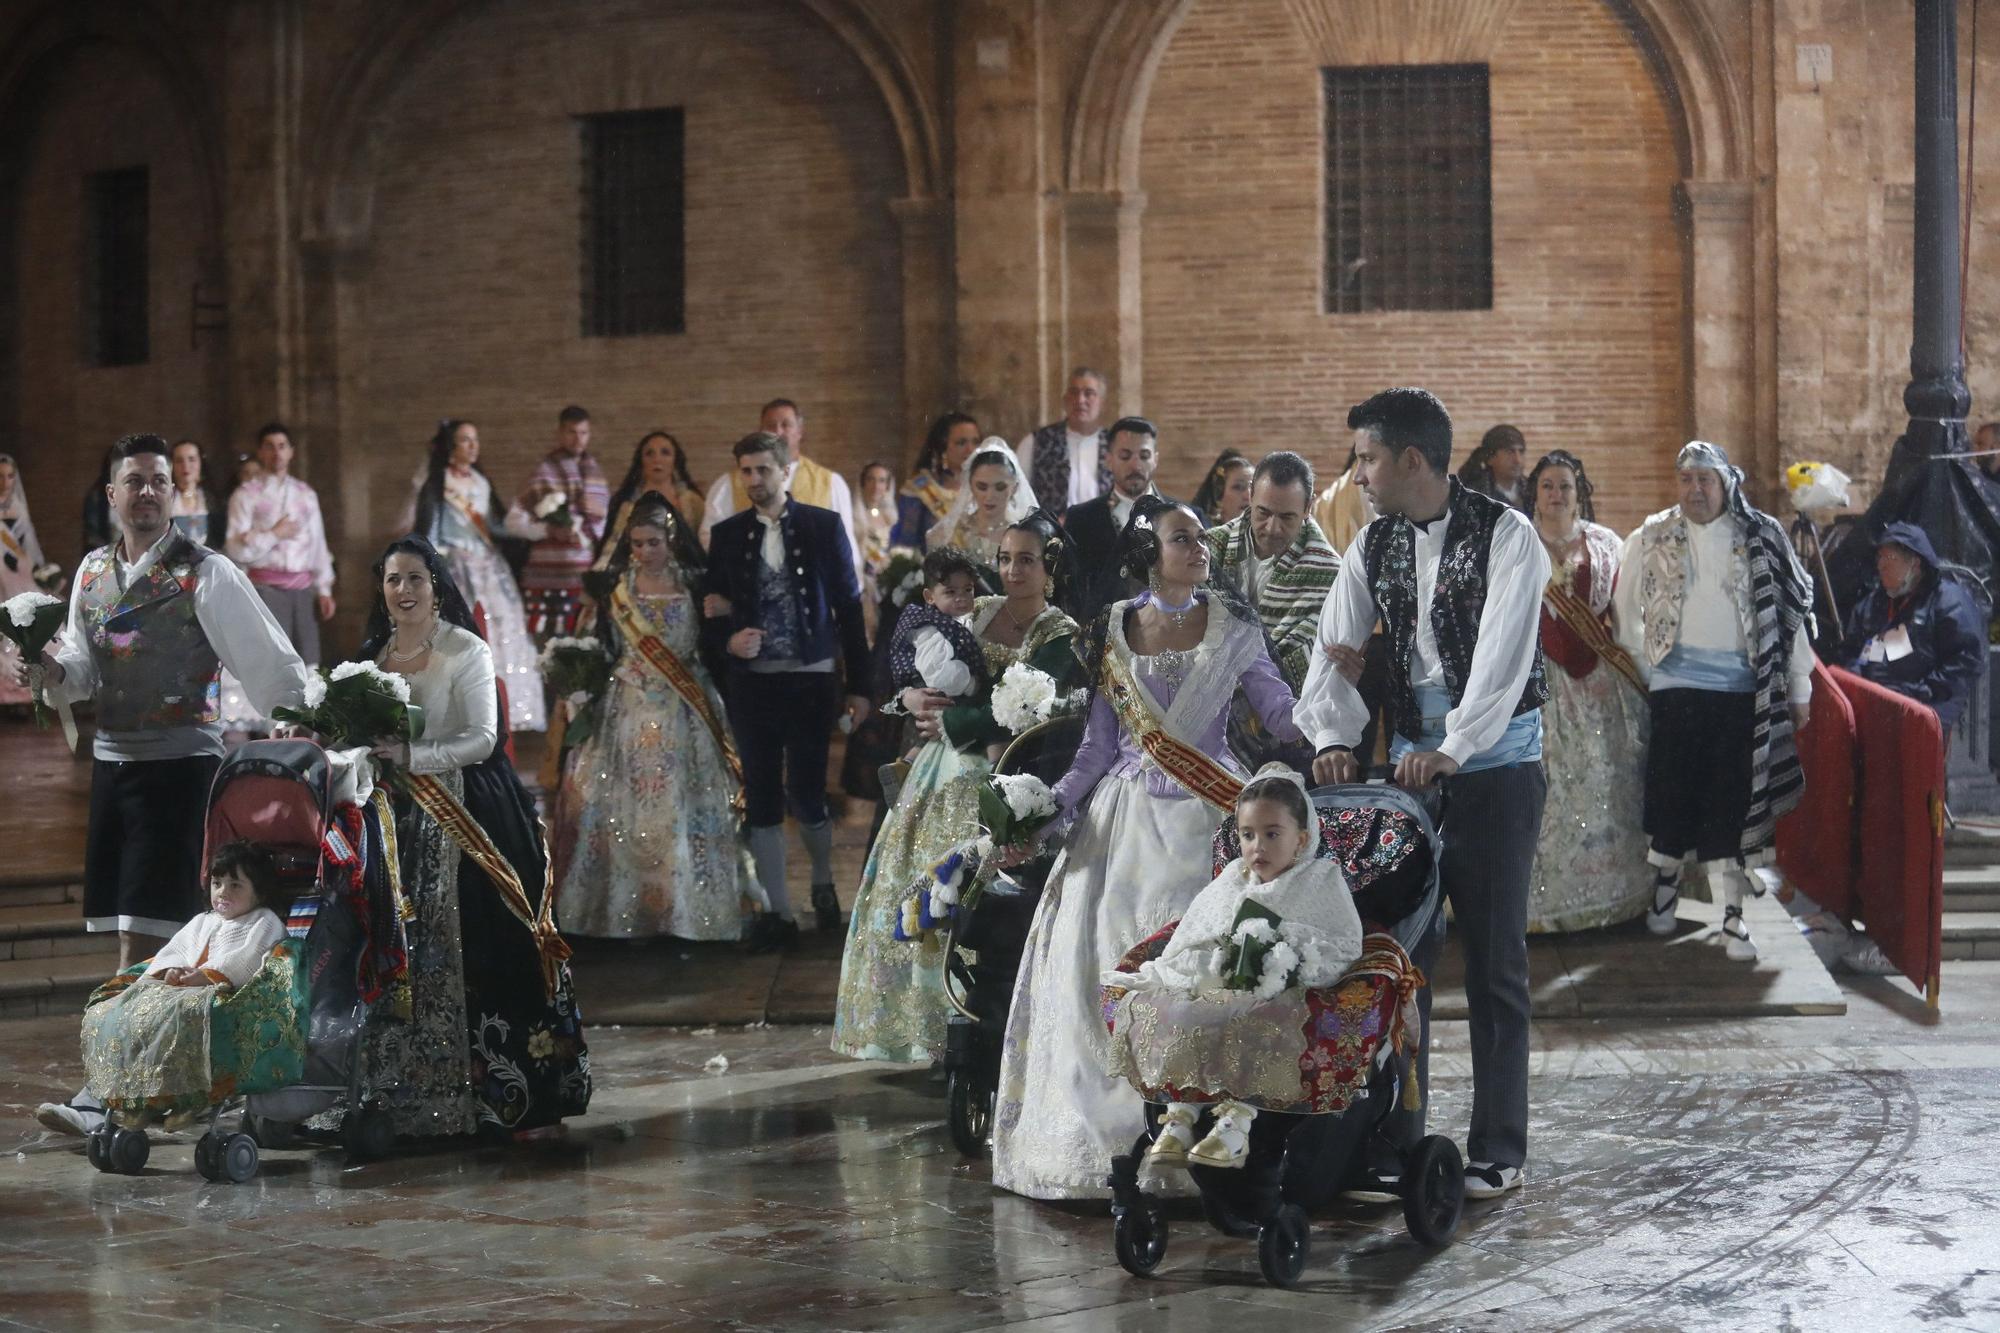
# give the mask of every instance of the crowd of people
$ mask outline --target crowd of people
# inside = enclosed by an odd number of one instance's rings
[[[1302,787],[1378,777],[1443,796],[1438,865],[1465,958],[1474,1068],[1469,1193],[1488,1198],[1518,1186],[1527,1156],[1528,936],[1634,921],[1671,934],[1684,882],[1716,897],[1729,958],[1757,958],[1742,907],[1803,784],[1794,737],[1810,716],[1813,588],[1782,527],[1751,504],[1724,449],[1695,441],[1669,459],[1680,499],[1624,537],[1600,524],[1586,460],[1495,424],[1455,474],[1451,415],[1423,389],[1389,388],[1351,409],[1345,456],[1325,489],[1305,452],[1221,452],[1188,503],[1154,484],[1166,441],[1148,418],[1110,414],[1105,377],[1081,366],[1066,381],[1064,416],[1011,445],[957,411],[932,422],[908,479],[872,460],[849,482],[804,454],[805,410],[774,398],[705,491],[672,433],[642,436],[615,490],[592,452],[589,412],[563,408],[554,448],[504,500],[481,466],[476,422],[439,421],[395,539],[372,568],[363,662],[404,678],[426,721],[420,736],[382,737],[368,759],[434,777],[484,840],[420,802],[393,811],[414,926],[407,1012],[371,1039],[370,1092],[408,1136],[531,1129],[583,1110],[591,1087],[580,1017],[547,918],[584,937],[739,940],[755,951],[788,948],[801,929],[788,886],[787,817],[797,826],[816,929],[843,927],[827,786],[832,736],[847,733],[843,784],[880,804],[847,928],[832,1045],[859,1060],[940,1060],[948,1025],[939,934],[907,928],[909,888],[981,832],[981,789],[1025,723],[998,699],[1022,669],[1079,719],[1081,737],[1035,845],[1001,849],[1007,864],[1052,855],[1007,1015],[993,1126],[995,1183],[1033,1198],[1093,1197],[1140,1122],[1137,1094],[1110,1073],[1099,978],[1211,886],[1211,840],[1224,818],[1268,820],[1228,893],[1295,881],[1291,789],[1244,796],[1252,774]],[[241,864],[201,865],[201,802],[231,729],[258,730],[305,698],[337,590],[317,497],[293,472],[292,432],[274,422],[215,494],[196,444],[133,435],[112,449],[63,639],[39,664],[11,660],[3,683],[18,700],[32,679],[98,710],[84,914],[136,964],[201,913],[207,876],[228,888]],[[1954,717],[1978,672],[1982,625],[1918,529],[1881,533],[1880,584],[1846,626],[1847,664]],[[0,592],[51,583],[16,466],[0,455]],[[549,839],[507,755],[507,734],[550,728]],[[565,694],[543,682],[549,653],[587,649],[605,660],[603,683]],[[1182,1124],[1166,1156],[1240,1157],[1248,1107],[1200,1146]],[[85,1129],[100,1105],[87,1090],[43,1119]]]

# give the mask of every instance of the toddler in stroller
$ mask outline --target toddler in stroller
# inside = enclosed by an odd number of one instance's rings
[[[1111,1031],[1110,1066],[1148,1101],[1148,1126],[1129,1154],[1114,1158],[1111,1176],[1115,1250],[1121,1265],[1138,1276],[1152,1272],[1164,1257],[1168,1230],[1162,1202],[1142,1189],[1140,1172],[1185,1162],[1211,1224],[1227,1235],[1258,1239],[1260,1266],[1272,1284],[1291,1286],[1303,1270],[1309,1246],[1308,1210],[1322,1206],[1362,1174],[1373,1152],[1401,1157],[1406,1222],[1421,1243],[1441,1246],[1455,1232],[1463,1198],[1462,1164],[1455,1145],[1440,1136],[1399,1143],[1399,1110],[1421,1105],[1412,1070],[1424,1034],[1415,999],[1442,935],[1430,816],[1416,797],[1395,787],[1350,786],[1315,794],[1321,868],[1307,862],[1273,878],[1271,889],[1241,883],[1236,817],[1224,823],[1214,839],[1218,879],[1184,917],[1134,948],[1104,980],[1104,1016]],[[1355,927],[1339,908],[1315,900],[1314,890],[1350,894]],[[1214,1113],[1208,1136],[1194,1143],[1203,1110]],[[1342,943],[1361,931],[1356,956]],[[1195,937],[1176,947],[1180,930]]]

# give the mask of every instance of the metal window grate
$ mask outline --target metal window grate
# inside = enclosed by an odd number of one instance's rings
[[[1491,146],[1488,69],[1484,64],[1326,68],[1323,73],[1326,114],[1326,238],[1325,307],[1328,313],[1492,308]]]
[[[106,367],[142,364],[149,359],[149,257],[148,253],[149,173],[145,165],[90,173],[85,176],[85,218],[84,271],[80,287],[84,303],[85,359],[91,365]]]
[[[593,115],[580,118],[583,165],[581,297],[583,335],[607,337],[684,332],[685,311],[684,112],[679,108]]]

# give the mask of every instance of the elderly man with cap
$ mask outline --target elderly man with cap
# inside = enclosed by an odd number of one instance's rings
[[[1848,619],[1840,659],[1846,668],[1884,687],[1928,705],[1937,713],[1942,730],[1949,733],[1977,684],[1986,644],[1986,616],[1963,585],[1941,574],[1940,561],[1927,535],[1914,523],[1888,523],[1876,541],[1878,584],[1855,605]]]
[[[1657,876],[1647,924],[1657,935],[1673,932],[1683,863],[1696,861],[1724,909],[1723,939],[1730,959],[1753,962],[1758,953],[1743,919],[1742,902],[1752,883],[1746,871],[1771,859],[1777,819],[1801,800],[1803,785],[1794,732],[1806,724],[1810,697],[1812,588],[1780,524],[1748,503],[1741,473],[1718,446],[1698,441],[1685,445],[1676,461],[1681,503],[1648,518],[1624,543],[1613,609],[1618,638],[1648,678],[1651,724],[1642,818]]]

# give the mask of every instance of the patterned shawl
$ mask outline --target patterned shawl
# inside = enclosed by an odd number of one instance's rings
[[[1256,610],[1272,642],[1274,663],[1295,692],[1302,687],[1316,637],[1318,617],[1338,574],[1341,560],[1312,516],[1306,516],[1293,543],[1273,560],[1257,599]],[[1248,599],[1246,564],[1255,555],[1248,510],[1226,523],[1206,530],[1217,575],[1224,576]]]
[[[1717,472],[1724,486],[1729,520],[1735,524],[1738,575],[1731,588],[1755,676],[1752,736],[1752,796],[1739,846],[1746,860],[1759,856],[1773,844],[1776,820],[1799,803],[1805,785],[1798,759],[1787,693],[1787,661],[1800,624],[1811,622],[1813,589],[1779,523],[1750,504],[1742,489],[1743,473],[1719,446],[1695,440],[1676,459],[1676,469],[1707,468]],[[1645,621],[1644,646],[1649,665],[1657,667],[1677,641],[1688,571],[1688,525],[1678,505],[1650,517],[1641,529],[1639,598]]]

